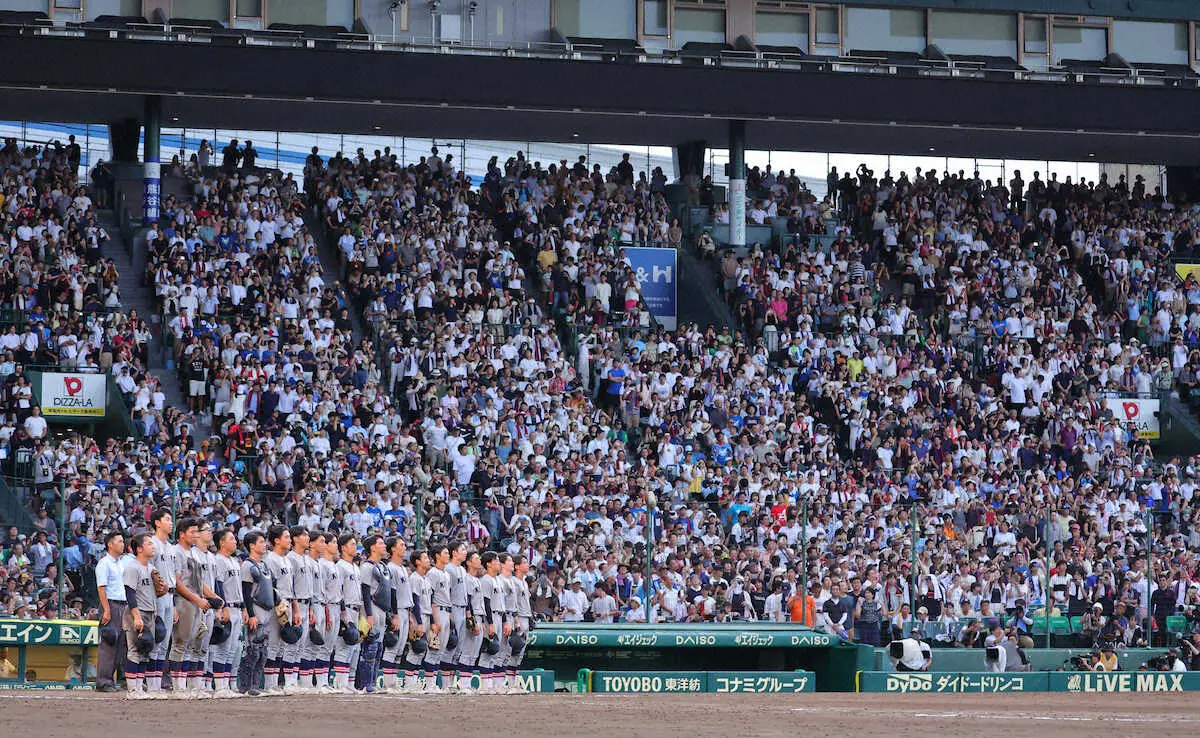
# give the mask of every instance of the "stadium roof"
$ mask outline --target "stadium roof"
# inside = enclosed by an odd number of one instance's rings
[[[1195,85],[1152,86],[995,79],[965,79],[833,71],[833,65],[788,71],[699,64],[674,66],[510,55],[233,46],[111,38],[7,36],[0,45],[0,83],[9,116],[30,120],[103,122],[141,117],[143,94],[163,95],[164,125],[180,126],[497,139],[671,145],[699,139],[723,149],[730,119],[747,119],[748,148],[842,152],[1146,163],[1200,164],[1200,92]]]

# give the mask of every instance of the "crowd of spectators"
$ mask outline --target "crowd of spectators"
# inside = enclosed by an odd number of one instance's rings
[[[1077,618],[1080,632],[1165,643],[1167,619],[1197,613],[1195,459],[1156,460],[1147,441],[1109,410],[1113,393],[1182,392],[1197,381],[1189,334],[1200,290],[1176,280],[1167,257],[1192,247],[1196,212],[1132,187],[1049,182],[1022,192],[958,175],[860,176],[820,201],[790,177],[759,173],[750,210],[785,219],[790,237],[735,253],[714,249],[714,268],[738,319],[734,326],[659,328],[645,310],[621,246],[689,247],[664,198],[662,172],[636,176],[627,159],[607,174],[583,161],[543,167],[520,156],[491,162],[479,186],[436,151],[407,166],[388,151],[326,158],[314,149],[300,182],[260,169],[195,167],[191,199],[165,199],[162,221],[149,232],[149,273],[188,407],[162,407],[161,392],[137,390],[144,437],[98,443],[77,435],[46,451],[53,476],[71,480],[71,536],[94,541],[113,526],[137,531],[152,505],[166,503],[242,532],[280,521],[329,530],[454,537],[530,557],[535,612],[549,620],[713,622],[740,619],[794,620],[863,642],[882,644],[914,620],[939,642],[968,644],[993,619],[1030,635],[1040,615]],[[0,607],[14,613],[39,587],[28,541],[12,540],[0,562],[30,578],[19,592],[10,582]],[[645,547],[647,500],[654,502],[652,543]]]

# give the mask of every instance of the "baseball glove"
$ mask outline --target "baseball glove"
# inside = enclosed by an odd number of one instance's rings
[[[151,573],[152,581],[156,597],[161,597],[165,595],[169,592],[169,588],[166,582],[157,571],[152,570]]]
[[[290,613],[288,605],[286,602],[279,602],[274,608],[274,613],[280,625],[285,626],[290,624]]]
[[[465,621],[465,625],[468,630],[473,633],[477,631],[478,625],[475,616],[471,613],[467,613]]]
[[[418,627],[414,624],[410,624],[408,635],[408,641],[414,641],[418,640],[421,636]]]

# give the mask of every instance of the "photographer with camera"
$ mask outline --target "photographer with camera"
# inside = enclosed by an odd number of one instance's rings
[[[1005,629],[997,624],[985,640],[985,667],[987,671],[995,673],[1028,671],[1028,667],[1025,657],[1018,645],[1016,631],[1012,628]]]
[[[1193,632],[1180,638],[1180,654],[1181,658],[1192,671],[1200,671],[1200,631],[1193,631]]]
[[[893,641],[889,646],[889,658],[897,672],[926,672],[930,670],[932,659],[932,651],[928,643],[922,640],[920,628],[913,627],[908,638]]]
[[[1030,634],[1032,627],[1032,618],[1028,615],[1024,599],[1017,599],[1012,615],[1007,622],[1008,633],[1015,643],[1022,648],[1031,648],[1035,646]]]

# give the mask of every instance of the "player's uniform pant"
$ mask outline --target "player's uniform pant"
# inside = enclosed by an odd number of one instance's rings
[[[459,634],[460,644],[457,660],[458,675],[464,686],[473,675],[476,666],[480,659],[485,627],[484,617],[481,615],[476,617],[479,626],[477,633],[473,633],[465,624]]]
[[[328,659],[323,657],[326,646],[313,644],[306,630],[301,639],[302,648],[300,657],[301,669],[300,676],[302,685],[306,687],[313,683],[314,676],[318,686],[327,684],[328,674]],[[326,635],[328,624],[326,614],[326,606],[322,603],[314,603],[309,612],[310,623],[309,628],[314,629],[323,636],[323,640],[327,645],[330,641]]]
[[[198,638],[201,622],[201,612],[198,606],[178,595],[175,604],[177,620],[172,631],[169,654],[170,670],[175,689],[180,690],[186,688],[186,679],[192,670],[189,654],[195,651],[194,641]]]
[[[341,607],[337,604],[329,604],[325,616],[324,627],[322,631],[324,646],[318,648],[319,660],[325,670],[323,677],[318,677],[318,684],[327,684],[333,669],[333,658],[338,638],[338,627],[341,620]]]
[[[441,661],[443,681],[453,678],[461,662],[460,657],[462,653],[466,628],[465,624],[467,611],[466,606],[451,606],[451,625],[458,638],[458,642],[453,650],[448,652],[446,658]]]
[[[423,654],[418,653],[409,646],[404,662],[405,666],[406,687],[409,686],[410,682],[415,684],[415,680],[419,677],[423,664],[428,661],[428,651]],[[428,638],[430,634],[430,614],[423,611],[418,621],[423,628]]]
[[[211,609],[198,614],[197,632],[190,645],[186,656],[188,667],[189,688],[198,688],[202,687],[201,681],[205,675],[206,671],[211,671],[208,659],[213,625],[215,621],[216,610]]]
[[[282,639],[281,630],[282,626],[277,615],[272,611],[266,623],[267,631],[267,660],[264,672],[266,690],[278,689],[284,648],[288,645]],[[287,615],[290,619],[290,604]]]
[[[407,642],[411,621],[411,608],[404,608],[398,611],[397,619],[398,623],[398,639],[395,646],[383,650],[381,663],[385,681],[385,686],[392,687],[396,685],[396,681],[402,662]]]
[[[480,658],[480,669],[481,687],[486,690],[493,688],[495,684],[503,678],[509,647],[508,640],[504,635],[503,630],[504,614],[493,611],[491,622],[494,628],[499,649],[495,655],[483,654]]]
[[[145,673],[148,689],[152,691],[161,689],[164,679],[169,679],[169,674],[166,674],[166,662],[170,649],[175,607],[173,592],[169,592],[157,598],[155,615],[165,624],[167,631],[167,637],[156,643],[149,656],[149,667]],[[154,617],[146,622],[149,627],[154,628]]]
[[[356,666],[361,646],[361,640],[353,645],[347,644],[343,638],[337,636],[335,631],[333,659],[335,676],[340,687],[348,686],[349,678]],[[358,628],[359,606],[352,605],[342,608],[341,617],[337,625],[344,620],[349,628]]]
[[[127,685],[130,691],[144,691],[151,657],[147,655],[143,656],[136,648],[136,640],[139,633],[134,626],[133,609],[126,609],[121,625],[124,631],[127,646],[124,666]],[[143,626],[153,631],[155,612],[141,611]]]
[[[301,638],[294,644],[283,644],[281,659],[282,659],[281,668],[286,672],[286,683],[292,686],[296,685],[301,675],[301,655],[308,641],[308,636],[310,600],[300,600],[297,605],[300,615]],[[311,675],[311,670],[306,674]],[[295,613],[293,612],[293,623]]]
[[[240,603],[228,606],[231,631],[229,637],[222,643],[212,646],[208,649],[211,657],[212,671],[218,689],[229,689],[229,682],[236,667],[236,663],[240,661],[244,641],[243,636],[243,617]]]
[[[451,622],[451,614],[450,609],[434,605],[433,620],[440,626],[440,630],[436,637],[439,647],[435,650],[431,648],[427,655],[425,668],[427,681],[435,677],[439,666],[444,662],[450,660],[447,646],[450,634]],[[432,632],[429,638],[433,639]]]
[[[520,632],[526,641],[526,645],[523,645],[519,651],[512,651],[510,646],[510,652],[506,663],[512,670],[516,670],[520,666],[525,654],[530,626],[530,618],[522,616],[515,617],[514,632]]]

